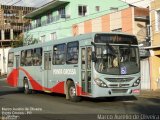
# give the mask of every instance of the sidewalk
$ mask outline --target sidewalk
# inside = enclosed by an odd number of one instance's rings
[[[154,90],[156,91],[150,90],[141,90],[140,96],[138,97],[151,98],[160,98],[160,90]]]

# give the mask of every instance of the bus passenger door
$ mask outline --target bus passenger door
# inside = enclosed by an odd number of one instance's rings
[[[91,56],[92,48],[90,47],[82,47],[81,50],[81,80],[82,90],[82,94],[85,93],[91,93],[91,75],[92,77],[91,73],[92,74],[91,70],[92,68],[91,69],[92,65],[90,64],[92,64],[91,60]]]
[[[49,74],[50,76],[51,68],[51,51],[47,52],[44,52],[44,58],[43,56],[44,61],[43,64],[44,62],[43,74],[42,83],[43,87],[48,88],[49,76],[50,78]]]

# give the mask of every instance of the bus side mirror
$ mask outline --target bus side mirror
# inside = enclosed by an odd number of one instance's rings
[[[91,59],[92,57],[92,62],[96,62],[97,61],[96,54],[95,52],[92,52],[92,55]]]

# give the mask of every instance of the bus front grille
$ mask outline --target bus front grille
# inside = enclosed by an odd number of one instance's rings
[[[116,88],[125,87],[129,87],[129,84],[109,84],[108,86],[111,88]]]
[[[135,78],[132,77],[130,78],[105,78],[107,81],[112,82],[129,82]]]
[[[128,90],[129,89],[112,89],[112,93],[126,93]]]

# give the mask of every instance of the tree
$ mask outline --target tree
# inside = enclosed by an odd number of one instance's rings
[[[27,45],[36,44],[40,41],[39,40],[35,38],[34,39],[32,35],[26,35],[25,38],[23,33],[22,33],[14,39],[16,41],[12,42],[12,45],[11,46],[15,48],[15,47],[19,47]]]
[[[11,47],[19,47],[23,46],[23,34],[18,35],[16,38],[13,39],[16,41],[13,41]]]

